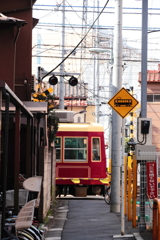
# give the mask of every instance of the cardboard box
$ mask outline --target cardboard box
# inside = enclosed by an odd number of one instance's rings
[[[75,187],[75,196],[78,197],[86,197],[87,195],[87,187]]]

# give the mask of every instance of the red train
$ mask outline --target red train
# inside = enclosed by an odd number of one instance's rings
[[[104,136],[104,132],[103,128],[100,124],[92,123],[60,123],[59,126],[55,141],[56,153],[56,185],[57,195],[64,194],[64,195],[71,194],[75,196],[83,196],[96,194],[100,194],[104,195],[105,185],[107,184],[106,161],[105,147]]]

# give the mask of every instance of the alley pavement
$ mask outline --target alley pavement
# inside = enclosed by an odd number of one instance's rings
[[[121,240],[152,240],[152,232],[148,230],[140,234],[138,226],[136,228],[132,228],[132,222],[125,219],[125,234],[121,235],[121,213],[114,213],[110,212],[110,206],[106,204],[102,197],[84,198],[68,198],[57,198],[57,206],[55,216],[51,218],[48,224],[44,227],[46,231],[45,236],[45,240]]]

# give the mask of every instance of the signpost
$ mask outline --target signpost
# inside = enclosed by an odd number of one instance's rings
[[[121,90],[110,99],[108,103],[122,118],[122,196],[121,215],[121,235],[124,235],[125,233],[125,229],[124,222],[125,224],[124,213],[124,148],[124,132],[125,134],[124,125],[124,119],[130,112],[130,111],[134,109],[135,107],[139,102],[124,88],[121,89]]]
[[[112,97],[108,103],[122,118],[125,118],[129,113],[139,102],[124,88],[122,88],[119,92]]]

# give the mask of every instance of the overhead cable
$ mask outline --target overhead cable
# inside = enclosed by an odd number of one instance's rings
[[[45,75],[42,77],[42,80],[47,76],[53,72],[55,70],[69,57],[75,50],[82,42],[86,37],[94,25],[97,20],[100,16],[106,7],[109,1],[110,0],[107,0],[106,4],[104,6],[99,14],[90,27],[87,32],[84,36],[72,51],[61,61],[58,65]]]

